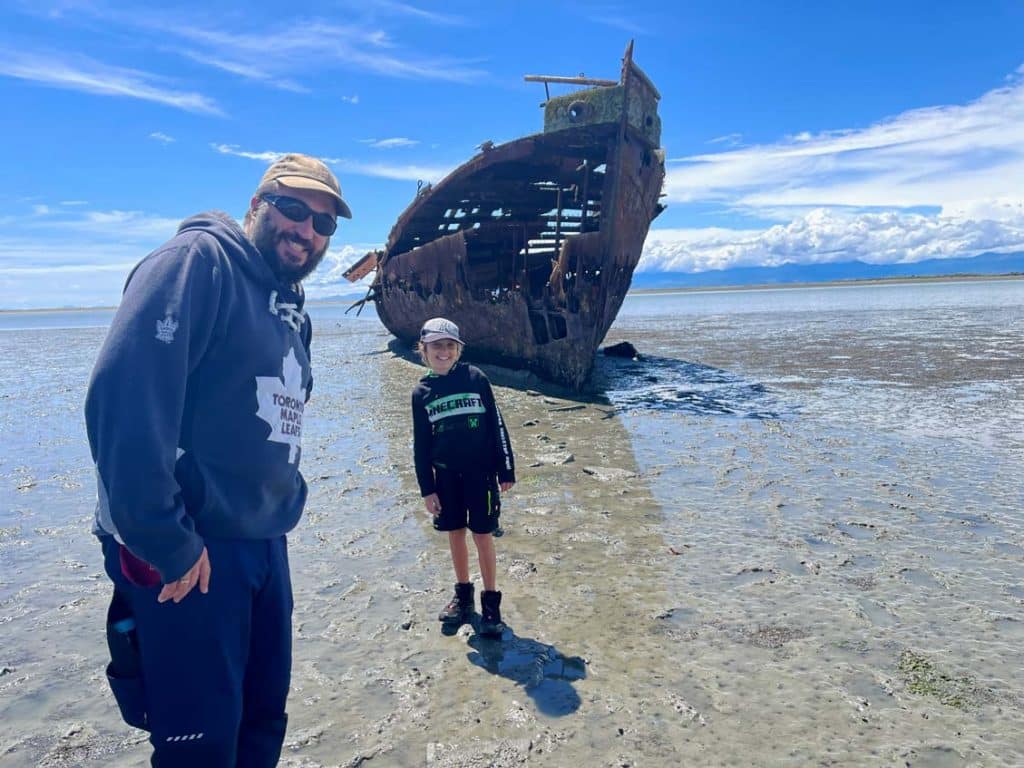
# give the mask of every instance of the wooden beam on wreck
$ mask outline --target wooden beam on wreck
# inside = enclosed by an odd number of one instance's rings
[[[618,86],[620,81],[614,80],[580,77],[546,76],[544,75],[525,75],[524,80],[528,82],[536,82],[581,85],[608,86]]]

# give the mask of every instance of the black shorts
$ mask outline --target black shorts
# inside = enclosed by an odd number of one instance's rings
[[[468,527],[474,533],[482,534],[491,533],[497,528],[500,511],[500,498],[499,489],[494,475],[464,474],[434,467],[436,489],[441,505],[441,513],[434,518],[434,529],[441,531],[453,531]]]

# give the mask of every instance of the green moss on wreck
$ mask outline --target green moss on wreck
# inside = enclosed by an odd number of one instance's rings
[[[925,656],[910,650],[904,650],[899,656],[898,669],[908,691],[915,694],[933,696],[945,705],[964,710],[972,708],[992,699],[991,691],[980,686],[968,676],[954,677],[939,670],[932,661]]]
[[[621,119],[625,94],[625,86],[619,85],[577,91],[570,94],[550,98],[545,104],[544,132],[551,132],[586,126],[617,125]],[[660,143],[661,121],[657,113],[658,101],[656,94],[647,89],[631,90],[628,108],[628,122],[656,148]]]

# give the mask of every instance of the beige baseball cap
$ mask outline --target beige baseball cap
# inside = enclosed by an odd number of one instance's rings
[[[298,189],[309,189],[327,193],[335,200],[337,214],[348,219],[352,218],[351,210],[343,198],[340,186],[335,176],[323,162],[308,155],[290,153],[284,155],[270,165],[261,180],[256,194],[266,191],[275,181],[285,186]]]

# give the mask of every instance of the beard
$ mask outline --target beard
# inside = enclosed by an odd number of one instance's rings
[[[270,206],[264,203],[253,217],[250,238],[277,277],[284,283],[298,283],[314,271],[325,256],[329,241],[318,251],[314,250],[313,243],[295,233],[278,230],[273,223],[270,213]],[[306,250],[308,255],[304,263],[297,267],[284,264],[278,253],[278,245],[286,241],[296,243]]]

